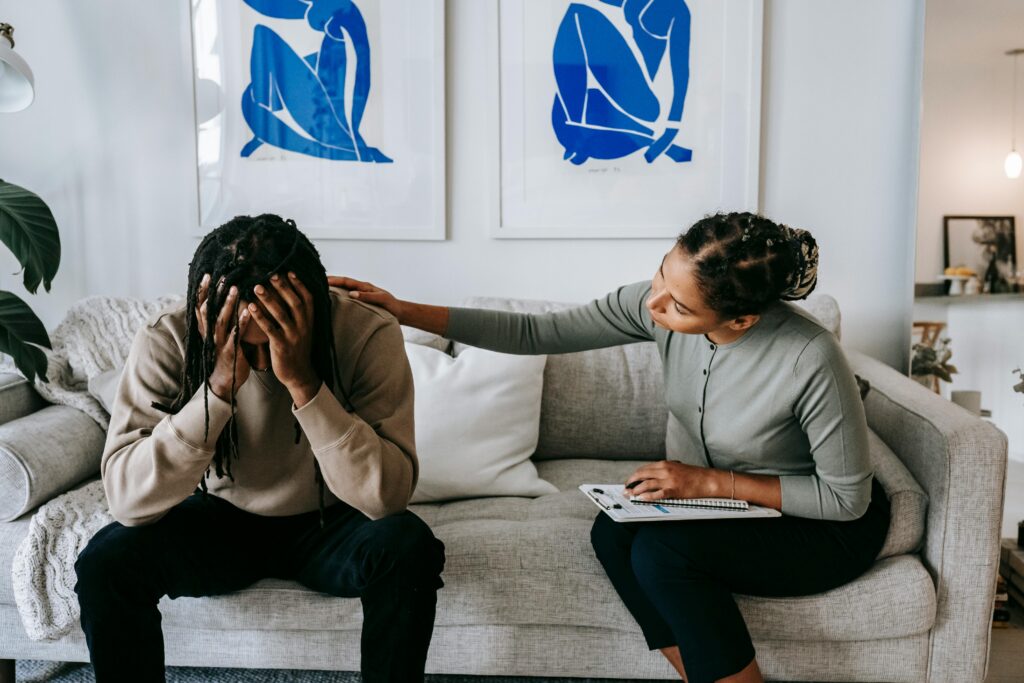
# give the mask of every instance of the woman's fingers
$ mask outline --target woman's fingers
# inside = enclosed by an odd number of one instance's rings
[[[641,500],[649,502],[660,500],[669,497],[665,489],[655,489],[657,490],[646,491],[640,494],[636,494]]]
[[[644,493],[660,489],[661,487],[659,480],[653,479],[644,479],[632,489],[628,491],[628,495],[639,496]]]
[[[350,291],[349,296],[360,301],[376,305],[383,305],[389,301],[391,297],[389,293],[378,290],[379,291]]]
[[[343,276],[332,276],[328,275],[328,282],[329,286],[342,288],[351,290],[366,291],[372,291],[379,288],[370,283]]]

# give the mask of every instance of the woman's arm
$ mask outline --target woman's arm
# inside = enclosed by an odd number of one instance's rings
[[[525,314],[488,310],[431,306],[398,300],[388,292],[368,283],[341,277],[328,277],[329,285],[351,290],[350,295],[362,301],[381,306],[393,314],[401,324],[419,328],[463,343],[504,353],[521,354],[566,353],[653,340],[654,324],[647,312],[645,303],[650,291],[650,282],[641,282],[626,286],[586,305],[547,314]]]
[[[798,388],[798,398],[794,406],[794,414],[807,436],[815,469],[814,474],[781,476],[783,512],[794,516],[842,521],[849,521],[861,517],[870,503],[873,472],[869,454],[867,421],[858,385],[838,341],[830,333],[823,331],[808,342],[798,358],[793,370],[793,379]]]

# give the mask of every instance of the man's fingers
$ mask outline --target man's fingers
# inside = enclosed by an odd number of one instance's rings
[[[276,274],[271,277],[271,282],[279,297],[282,299],[289,310],[290,318],[295,321],[296,325],[302,327],[305,322],[305,307],[304,302],[293,287],[290,280]]]
[[[275,324],[254,304],[249,304],[248,310],[252,319],[270,339],[277,339],[280,328]]]
[[[221,344],[223,340],[227,339],[233,316],[234,308],[238,294],[237,287],[232,286],[229,290],[216,321],[216,329],[214,335],[214,340],[216,344]]]
[[[203,275],[197,291],[197,302],[201,304],[207,300],[209,285],[211,277],[209,273]]]
[[[309,290],[294,272],[289,272],[289,278],[295,290],[302,300],[305,308],[307,321],[311,321],[313,316],[314,306],[313,296]]]
[[[207,333],[206,328],[207,302],[203,301],[195,310],[195,313],[198,327],[201,337],[205,339]]]
[[[256,285],[254,291],[266,309],[271,319],[267,321],[267,315],[260,312],[264,321],[279,328],[283,328],[291,324],[292,320],[281,299],[272,291],[261,285]]]

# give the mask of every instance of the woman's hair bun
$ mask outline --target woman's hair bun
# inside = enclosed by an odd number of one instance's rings
[[[795,266],[787,281],[787,286],[780,292],[779,297],[787,301],[801,300],[807,298],[816,288],[819,253],[817,242],[809,232],[805,230],[785,227],[788,243],[794,254]]]

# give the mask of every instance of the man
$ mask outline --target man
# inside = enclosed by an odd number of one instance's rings
[[[405,509],[418,479],[413,424],[413,384],[398,322],[387,312],[330,289],[316,249],[291,221],[264,215],[236,218],[206,236],[190,265],[187,300],[153,317],[136,335],[115,399],[100,471],[115,522],[98,532],[76,562],[82,623],[98,681],[164,681],[163,641],[157,604],[162,596],[204,596],[237,591],[264,577],[295,579],[313,590],[362,600],[364,615],[361,654],[364,681],[422,681],[444,560],[443,547],[423,521]]]

